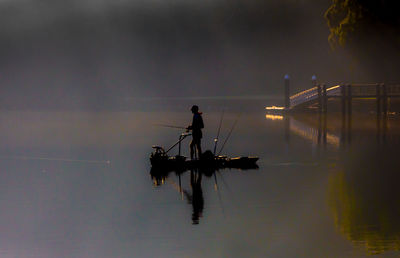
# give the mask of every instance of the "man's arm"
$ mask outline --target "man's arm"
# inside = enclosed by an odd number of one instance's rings
[[[202,130],[204,127],[204,125],[203,120],[201,114],[199,117],[199,126]]]

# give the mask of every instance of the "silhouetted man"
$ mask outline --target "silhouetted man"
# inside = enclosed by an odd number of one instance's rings
[[[201,148],[201,143],[202,133],[201,129],[204,128],[203,120],[201,114],[197,105],[193,105],[191,109],[193,116],[192,124],[186,128],[189,130],[192,130],[192,140],[190,144],[190,155],[191,159],[193,159],[195,155],[194,156],[196,149],[197,151],[197,158],[199,158],[202,153]]]

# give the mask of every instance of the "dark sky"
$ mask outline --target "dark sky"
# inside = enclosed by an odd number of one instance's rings
[[[352,59],[351,54],[341,50],[332,52],[327,40],[329,32],[323,14],[330,4],[331,0],[281,0],[269,1],[251,0],[217,1],[145,0],[127,1],[103,0],[67,1],[1,0],[0,5],[0,70],[1,102],[15,105],[41,102],[72,104],[91,99],[95,101],[117,101],[122,97],[139,97],[232,96],[281,94],[283,74],[290,73],[294,89],[309,87],[311,75],[316,74],[319,80],[329,84],[344,81],[371,81],[385,78],[370,71]]]

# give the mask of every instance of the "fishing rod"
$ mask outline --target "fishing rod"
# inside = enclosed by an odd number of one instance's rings
[[[220,120],[218,129],[216,138],[214,140],[214,155],[215,157],[217,145],[220,133],[220,132],[222,125],[223,118],[224,114],[224,109],[223,112],[222,112]]]
[[[153,124],[156,126],[166,127],[168,128],[183,129],[187,129],[186,127],[180,126],[171,125],[165,124]]]
[[[230,130],[228,135],[223,144],[218,154],[219,155],[220,155],[225,146],[225,145],[230,137],[239,119],[241,115],[241,112],[237,117],[233,125]]]
[[[217,132],[217,134],[216,138],[214,140],[214,151],[213,153],[215,157],[217,146],[217,145],[219,138],[221,128],[225,110],[223,108]],[[216,171],[214,171],[214,186],[215,190],[217,193],[219,201],[222,211],[222,212],[225,218],[225,216],[224,207],[223,207],[220,193],[218,185],[218,183],[216,175]]]

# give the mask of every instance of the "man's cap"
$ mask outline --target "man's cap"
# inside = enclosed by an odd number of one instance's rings
[[[200,108],[196,105],[193,105],[191,109],[191,111],[197,112],[199,109]]]

